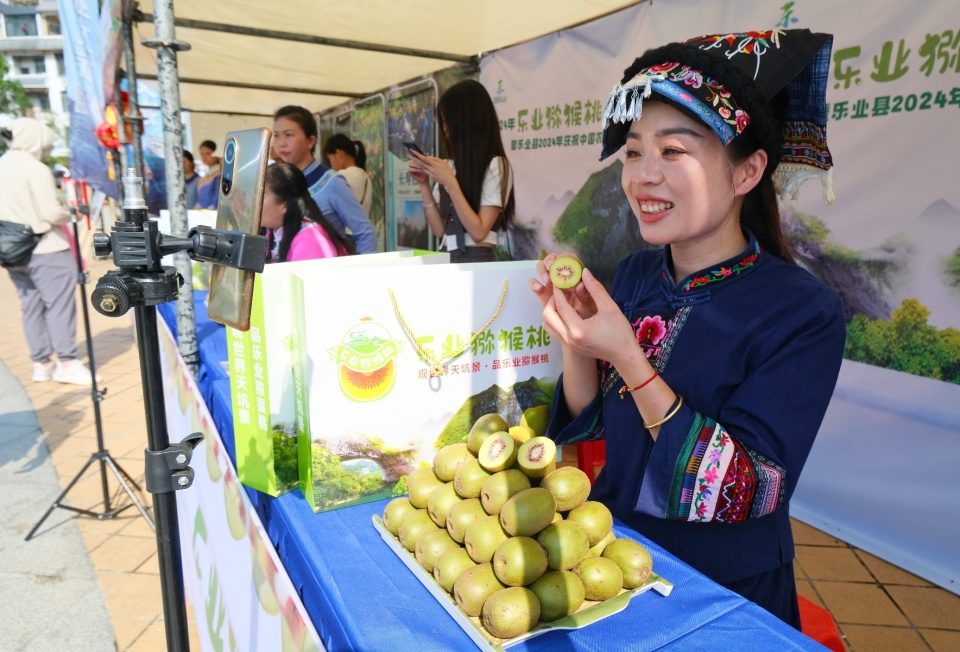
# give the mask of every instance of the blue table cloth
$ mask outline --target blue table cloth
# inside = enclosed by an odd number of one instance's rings
[[[332,651],[382,650],[422,652],[476,649],[474,643],[380,537],[372,524],[372,515],[381,515],[388,500],[314,514],[298,490],[274,499],[250,488],[246,489],[326,648]],[[750,602],[721,587],[618,521],[615,525],[616,536],[637,539],[650,550],[656,572],[674,584],[672,594],[665,597],[651,591],[633,597],[625,610],[580,630],[549,632],[509,648],[524,651],[569,651],[608,652],[612,650],[730,650],[759,652],[826,649]],[[232,462],[236,462],[229,380],[223,364],[227,356],[224,328],[208,320],[202,298],[197,301],[198,336],[204,397]],[[173,309],[160,310],[168,324],[176,319]]]

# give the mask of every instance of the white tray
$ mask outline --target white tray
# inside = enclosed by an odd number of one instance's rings
[[[674,584],[653,572],[641,587],[630,590],[623,590],[618,596],[602,602],[586,601],[576,613],[549,623],[541,623],[528,632],[510,639],[494,638],[481,627],[479,618],[467,616],[459,607],[454,600],[400,543],[384,526],[380,517],[373,514],[373,525],[386,543],[421,583],[437,600],[481,650],[496,652],[549,631],[567,629],[577,629],[624,610],[633,596],[651,589],[663,596],[669,596]]]

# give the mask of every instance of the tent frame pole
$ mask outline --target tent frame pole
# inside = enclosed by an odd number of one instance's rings
[[[143,46],[157,49],[157,62],[164,141],[164,162],[168,209],[170,213],[172,235],[185,238],[188,232],[184,162],[183,132],[178,75],[177,52],[191,49],[190,45],[175,39],[173,0],[154,0],[154,20],[156,36],[142,40]],[[191,262],[185,252],[174,253],[175,268],[184,281],[177,299],[176,313],[178,349],[190,373],[196,378],[199,362],[194,306]]]

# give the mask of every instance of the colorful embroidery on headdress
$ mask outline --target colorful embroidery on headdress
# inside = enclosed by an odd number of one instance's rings
[[[690,111],[715,131],[726,146],[750,124],[750,117],[739,105],[724,86],[714,79],[688,66],[673,62],[668,62],[649,67],[641,71],[626,83],[617,85],[613,90],[605,106],[603,120],[604,128],[612,123],[623,123],[637,121],[642,116],[642,99],[648,99],[655,92],[677,103]]]
[[[785,34],[784,30],[778,29],[768,30],[750,31],[741,33],[713,35],[691,39],[689,43],[705,43],[700,48],[706,50],[728,48],[722,53],[728,60],[740,54],[752,55],[756,57],[756,62],[753,76],[755,80],[759,71],[762,57],[771,49],[780,49],[780,36]]]

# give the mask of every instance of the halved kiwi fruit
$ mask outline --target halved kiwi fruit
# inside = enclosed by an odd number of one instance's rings
[[[517,458],[517,464],[528,477],[535,478],[542,478],[556,469],[556,445],[552,440],[546,437],[532,437],[520,445]]]
[[[549,276],[551,281],[554,286],[563,290],[570,289],[574,287],[581,282],[582,277],[583,265],[581,261],[573,254],[558,255],[551,265],[549,272]]]
[[[483,468],[492,473],[502,471],[510,467],[517,460],[518,447],[515,441],[508,432],[497,432],[486,438],[480,448],[477,458]]]

